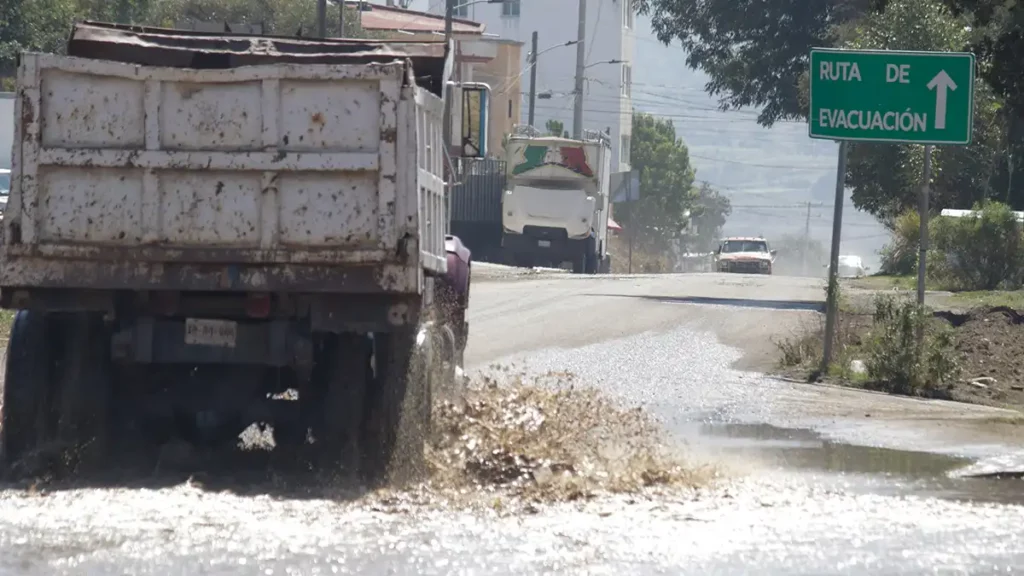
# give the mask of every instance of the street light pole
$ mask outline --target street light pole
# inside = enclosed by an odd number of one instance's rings
[[[583,111],[583,86],[585,59],[586,12],[586,0],[579,0],[579,13],[577,43],[577,51],[575,85],[574,93],[575,93],[573,121],[573,138],[578,140],[582,137]]]
[[[452,129],[451,125],[452,103],[453,92],[450,83],[451,78],[445,78],[444,92],[443,133],[444,155],[450,154],[452,143]],[[456,0],[446,0],[445,21],[444,35],[445,43],[445,60],[455,57],[451,54],[452,46],[453,13],[456,6]],[[454,71],[455,67],[453,62],[452,70],[454,76]]]
[[[538,31],[532,32],[531,49],[529,63],[531,68],[530,73],[529,101],[528,116],[528,124],[533,127],[535,119],[536,84],[537,68],[538,46]]]

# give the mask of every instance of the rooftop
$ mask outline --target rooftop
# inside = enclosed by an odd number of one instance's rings
[[[444,17],[433,14],[391,6],[376,4],[364,3],[365,11],[361,12],[362,27],[367,30],[392,31],[402,31],[415,33],[434,32],[444,33]],[[455,18],[453,22],[453,34],[471,34],[482,35],[485,28],[484,24],[468,20]],[[346,5],[355,8],[358,2],[346,0]]]

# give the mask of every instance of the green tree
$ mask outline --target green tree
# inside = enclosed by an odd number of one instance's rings
[[[545,127],[549,135],[562,137],[565,132],[564,128],[564,124],[560,121],[553,119],[551,119],[546,122]]]
[[[693,202],[691,210],[691,217],[696,229],[695,233],[692,237],[692,249],[699,252],[708,252],[712,250],[719,240],[722,228],[731,212],[731,203],[729,199],[707,183],[701,183]]]
[[[759,122],[768,127],[778,120],[806,118],[808,100],[806,91],[809,50],[815,46],[930,47],[943,50],[972,48],[978,57],[980,76],[976,125],[973,146],[939,152],[936,184],[954,205],[967,205],[986,196],[1007,200],[1016,208],[1024,207],[1024,66],[1024,2],[1001,0],[926,0],[918,5],[898,0],[820,0],[813,2],[790,0],[636,0],[637,9],[650,15],[659,40],[668,43],[678,41],[687,52],[686,64],[709,75],[706,92],[719,97],[722,108],[761,107]],[[920,148],[890,146],[871,153],[868,148],[851,151],[851,179],[856,183],[858,204],[888,221],[905,208],[914,184],[906,176],[923,161]]]
[[[877,0],[634,0],[639,12],[649,14],[658,39],[667,44],[678,40],[687,53],[686,62],[691,68],[704,71],[710,78],[705,91],[719,97],[721,105],[725,110],[753,106],[762,108],[758,121],[767,127],[779,120],[804,118],[808,106],[800,94],[800,80],[808,65],[810,47],[834,45],[837,25],[853,21],[870,9]]]
[[[640,172],[640,200],[626,203],[622,216],[625,226],[633,226],[636,241],[652,251],[667,251],[670,241],[680,237],[687,225],[688,212],[693,205],[695,197],[693,190],[695,173],[690,164],[687,148],[677,136],[671,121],[656,118],[652,115],[634,111],[632,126],[631,155],[631,166]]]
[[[935,207],[963,208],[994,194],[991,183],[1000,176],[1000,166],[1005,150],[1002,105],[985,82],[975,82],[974,127],[971,146],[937,147],[933,155],[932,197]],[[952,13],[937,0],[891,0],[884,11],[873,13],[843,30],[844,45],[850,48],[939,51],[962,51],[969,41],[968,22]],[[916,206],[923,163],[923,147],[918,145],[866,143],[850,143],[846,182],[852,187],[854,204],[891,223],[901,213]]]

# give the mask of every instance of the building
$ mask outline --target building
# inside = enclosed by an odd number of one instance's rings
[[[511,132],[514,124],[518,123],[521,113],[521,99],[518,95],[521,90],[520,63],[523,57],[522,46],[519,42],[485,34],[486,24],[460,18],[453,21],[453,36],[455,43],[456,80],[468,82],[484,82],[492,87],[492,95],[488,145],[492,155],[501,155],[503,135]],[[442,41],[444,36],[444,19],[441,15],[400,8],[395,6],[367,3],[359,13],[360,25],[364,30],[392,38],[414,41]],[[453,108],[453,135],[457,138],[461,127],[460,106],[456,104]],[[348,1],[346,5],[354,7],[358,2]]]
[[[484,24],[488,32],[525,45],[519,63],[523,81],[519,97],[522,104],[520,122],[526,123],[528,114],[527,95],[529,87],[528,53],[533,31],[538,31],[537,98],[534,124],[542,130],[548,120],[558,120],[571,132],[572,128],[576,54],[576,46],[558,46],[577,39],[579,0],[507,0],[501,3],[490,0],[455,0],[459,3],[455,16]],[[584,110],[583,128],[611,131],[613,159],[618,159],[618,170],[628,170],[632,119],[631,89],[635,18],[631,0],[588,0],[586,7]],[[444,15],[445,0],[428,0],[429,12]],[[517,87],[509,86],[504,90],[513,96]]]

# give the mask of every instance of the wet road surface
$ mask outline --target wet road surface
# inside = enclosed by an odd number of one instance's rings
[[[693,465],[718,470],[719,480],[701,489],[541,506],[527,512],[499,506],[452,504],[431,494],[336,494],[306,498],[273,487],[246,495],[194,483],[152,488],[81,488],[39,493],[18,489],[0,490],[0,574],[511,574],[534,573],[638,574],[1002,574],[1024,566],[1022,480],[961,477],[964,470],[1009,470],[1024,462],[1021,435],[992,430],[984,423],[1007,414],[994,410],[784,383],[743,369],[763,367],[773,354],[770,338],[814,320],[808,305],[822,294],[816,281],[691,275],[683,277],[544,278],[475,284],[467,361],[476,373],[497,362],[531,373],[568,371],[628,405],[641,405],[662,421]]]

